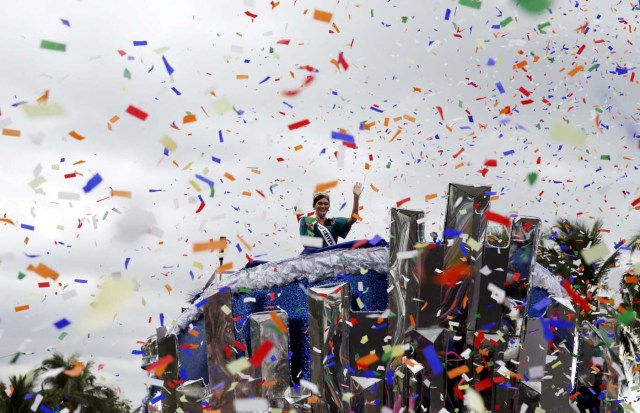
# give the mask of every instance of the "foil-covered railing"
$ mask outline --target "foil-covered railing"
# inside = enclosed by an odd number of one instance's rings
[[[377,246],[361,249],[336,249],[238,271],[211,284],[178,319],[164,337],[149,341],[145,348],[145,362],[173,353],[180,364],[166,369],[160,398],[150,394],[147,399],[163,401],[154,405],[155,411],[234,411],[234,406],[258,406],[274,413],[286,411],[311,412],[465,412],[470,410],[496,412],[566,412],[576,408],[593,411],[616,411],[627,383],[628,360],[620,358],[619,332],[607,318],[595,325],[580,318],[556,276],[535,262],[542,224],[538,218],[515,217],[506,229],[509,238],[500,246],[487,242],[487,216],[490,206],[490,187],[452,184],[449,189],[443,239],[429,243],[424,240],[424,212],[391,208],[390,246]],[[279,307],[271,292],[271,305],[261,304],[255,308],[269,308],[246,316],[234,310],[233,295],[248,289],[272,289],[296,283],[305,296],[307,350],[291,345],[293,332],[301,329],[300,325],[290,326],[292,316]],[[386,297],[388,308],[369,309],[361,300],[368,286],[350,279],[369,270],[386,277]],[[205,328],[206,352],[198,355],[194,344],[193,360],[177,351],[175,337],[197,328],[196,324]],[[199,380],[189,380],[174,388],[165,384],[179,384],[178,368],[183,365],[193,370],[194,359],[207,363],[207,374]],[[292,355],[303,353],[310,368],[294,371],[291,366]]]

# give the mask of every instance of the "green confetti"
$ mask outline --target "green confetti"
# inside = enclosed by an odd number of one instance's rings
[[[402,23],[407,23],[408,17],[409,16],[402,16],[401,19],[402,19]]]
[[[54,42],[46,40],[42,40],[41,43],[40,48],[49,50],[56,51],[66,52],[66,45],[61,43]]]
[[[67,335],[67,334],[68,333],[64,332],[60,334],[58,338],[61,342]]]
[[[270,47],[269,49],[269,53],[273,53],[274,51],[273,47]]]
[[[386,166],[386,167],[388,170],[391,166],[391,162],[388,162]]]
[[[210,198],[214,198],[215,193],[215,189],[213,185],[211,185],[210,188],[211,189]]]
[[[244,287],[242,287],[238,289],[238,292],[241,293],[250,293],[254,290]]]
[[[375,10],[371,9],[370,14],[373,19],[374,16],[374,11]]]
[[[537,180],[538,176],[539,175],[535,172],[532,172],[528,174],[527,178],[530,185],[533,186]]]
[[[512,17],[508,17],[506,18],[500,22],[500,26],[503,27],[507,26],[507,25],[513,21],[513,19]]]
[[[543,34],[544,34],[548,33],[544,30],[543,29],[550,26],[551,25],[550,22],[544,22],[546,23],[542,23],[537,26],[539,32]]]
[[[531,13],[540,13],[551,7],[552,0],[515,0],[517,5],[521,7],[524,10]]]
[[[128,79],[132,79],[130,71],[126,68],[125,67],[124,73],[124,77]]]
[[[635,319],[637,315],[636,312],[630,309],[627,309],[627,311],[618,315],[616,319],[617,322],[621,324],[628,325],[632,323]]]
[[[21,280],[25,278],[26,276],[26,274],[21,272],[19,272],[18,277],[19,280]]]
[[[596,63],[592,65],[588,70],[590,72],[591,72],[597,68],[598,67],[598,63]]]
[[[609,160],[609,161],[611,160],[610,155],[601,155],[600,159],[603,160]]]
[[[597,107],[594,109],[599,113],[603,113],[603,110],[601,108]]]
[[[480,1],[470,0],[459,0],[459,4],[465,6],[470,7],[476,9],[480,9],[482,3]]]

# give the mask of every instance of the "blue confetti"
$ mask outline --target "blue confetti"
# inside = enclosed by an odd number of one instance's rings
[[[172,87],[171,89],[176,95],[180,96],[181,94],[181,93],[176,87]]]
[[[165,65],[167,71],[169,75],[173,75],[171,74],[174,73],[174,70],[170,65],[164,55],[163,54],[162,59]]]
[[[145,40],[141,40],[143,41],[133,41],[133,46],[145,46],[147,45],[147,41]]]
[[[219,164],[221,163],[221,159],[214,156],[212,156],[212,161],[217,163]]]
[[[332,131],[331,135],[332,139],[337,140],[338,140],[349,143],[355,143],[354,137],[351,135],[344,133],[343,133]]]
[[[448,21],[450,17],[451,11],[449,8],[447,8],[445,14],[444,20],[447,21]]]
[[[259,84],[263,84],[264,83],[270,79],[270,76],[265,77],[261,82],[260,80]]]
[[[441,361],[433,345],[427,347],[423,350],[423,354],[424,354],[431,367],[433,374],[437,375],[443,372],[443,369]]]
[[[70,25],[70,22],[68,20],[64,19],[60,18],[62,19],[60,19],[62,23],[68,27],[72,27]]]
[[[207,178],[201,175],[197,174],[196,173],[196,178],[204,182],[211,187],[212,186],[214,186],[214,182]]]
[[[35,227],[31,225],[23,224],[21,224],[21,228],[29,230],[34,231]]]
[[[222,130],[219,130],[219,139],[220,143],[221,143],[225,142],[223,140]]]
[[[502,85],[501,82],[497,82],[496,85],[497,88],[500,93],[503,94],[505,93],[505,90]]]
[[[131,259],[130,257],[127,257],[125,260],[124,266],[125,264],[125,269],[128,269],[128,265]]]
[[[83,192],[87,193],[94,189],[96,186],[102,182],[102,179],[100,175],[96,173],[87,183],[83,188]]]
[[[71,324],[66,318],[64,318],[60,320],[54,323],[54,324],[58,329],[62,329],[66,327]]]

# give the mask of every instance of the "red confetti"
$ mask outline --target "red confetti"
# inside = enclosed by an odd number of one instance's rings
[[[455,154],[453,156],[454,159],[458,157],[464,150],[464,147],[462,148]]]
[[[195,213],[197,213],[201,212],[204,208],[206,204],[203,202],[202,201],[199,207],[196,211]]]
[[[304,120],[288,125],[289,130],[293,130],[306,126],[310,124],[310,122],[308,119],[304,119]]]
[[[126,111],[126,113],[127,113],[143,121],[148,117],[147,113],[137,108],[130,104]]]
[[[277,44],[289,45],[290,44],[290,40],[288,39],[283,39],[278,41],[277,40]]]
[[[487,221],[490,221],[495,222],[506,227],[510,227],[511,220],[507,217],[498,214],[490,211],[487,211],[485,217]]]
[[[492,378],[486,378],[476,383],[474,387],[476,391],[481,392],[491,387],[492,387],[493,383],[491,379]]]
[[[489,159],[485,161],[484,166],[491,167],[496,167],[497,165],[497,161],[493,159]]]
[[[348,69],[349,65],[344,58],[343,52],[340,52],[338,58],[338,63],[342,66],[345,71]]]
[[[634,207],[639,204],[640,204],[640,197],[636,199],[631,203],[632,208],[633,207]]]
[[[438,284],[447,286],[452,287],[456,285],[458,281],[469,277],[472,273],[472,268],[468,265],[460,263],[461,264],[456,264],[444,270],[441,275],[436,277],[434,281]]]
[[[247,350],[246,346],[245,346],[240,342],[236,340],[234,340],[233,345],[238,349],[242,351],[246,351]]]
[[[145,370],[149,371],[153,370],[156,377],[160,377],[168,366],[174,361],[174,357],[170,354],[168,354],[157,361],[145,367]]]
[[[274,346],[273,342],[269,341],[270,340],[265,340],[258,348],[253,355],[249,360],[250,364],[255,367],[259,367],[264,359],[270,351]]]
[[[562,283],[563,288],[565,289],[572,299],[575,302],[581,307],[588,313],[592,311],[588,304],[588,302],[573,289],[569,280],[565,279]]]
[[[251,11],[245,11],[245,15],[246,15],[252,18],[253,19],[259,16],[255,14],[250,12]]]
[[[436,106],[436,108],[438,111],[442,120],[443,122],[444,120],[443,111],[442,107],[438,106]]]
[[[412,198],[408,197],[396,202],[397,207],[399,207],[404,204],[410,201],[411,199]]]

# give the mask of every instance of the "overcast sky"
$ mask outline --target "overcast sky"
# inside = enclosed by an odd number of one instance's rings
[[[409,197],[402,207],[426,211],[428,231],[442,231],[448,183],[491,184],[495,193],[491,210],[504,215],[531,215],[550,222],[559,217],[603,220],[609,245],[640,230],[640,211],[631,204],[640,196],[639,139],[635,137],[640,94],[635,72],[639,55],[638,13],[628,1],[555,1],[550,9],[530,15],[513,1],[484,1],[478,9],[451,1],[180,1],[1,1],[0,123],[0,216],[14,223],[0,222],[0,357],[20,350],[29,353],[10,366],[10,357],[0,358],[0,378],[34,367],[54,349],[102,364],[99,379],[120,386],[126,397],[138,402],[145,390],[145,375],[131,351],[156,330],[162,312],[168,325],[177,316],[188,292],[202,286],[219,263],[216,254],[193,252],[192,244],[225,235],[231,242],[226,260],[241,268],[249,256],[275,261],[301,252],[296,214],[310,212],[315,185],[340,180],[332,192],[331,212],[335,216],[349,216],[353,182],[364,181],[361,216],[348,238],[388,237],[388,210]],[[104,322],[82,328],[101,285],[113,277],[135,281],[135,289],[101,314]],[[26,269],[42,263],[60,274],[55,282]],[[340,129],[354,138],[357,147],[353,150],[331,136]],[[314,10],[332,13],[330,23],[314,18]],[[103,181],[86,193],[83,189],[97,173]],[[145,121],[126,112],[130,105],[147,114]],[[65,45],[64,51],[46,48],[47,41]],[[131,197],[111,197],[111,190],[131,192]],[[59,330],[54,324],[64,318],[71,324]],[[294,130],[288,126],[306,120],[310,124]],[[214,182],[213,198],[206,180]],[[197,120],[184,123],[190,113]]]

